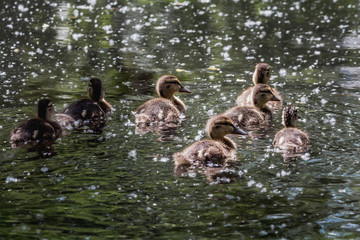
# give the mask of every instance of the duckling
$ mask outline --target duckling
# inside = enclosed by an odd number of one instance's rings
[[[173,155],[176,166],[188,165],[193,166],[218,167],[223,165],[227,160],[236,159],[236,144],[224,135],[231,134],[236,134],[247,135],[246,132],[236,127],[233,123],[231,119],[223,115],[218,115],[213,117],[208,121],[207,126],[207,132],[211,139],[212,140],[204,140],[194,143],[182,151]]]
[[[258,63],[255,68],[252,78],[254,85],[261,84],[266,84],[269,82],[270,78],[270,65],[266,63]],[[236,101],[237,105],[242,106],[251,106],[252,102],[251,93],[254,87],[254,86],[249,88],[244,91],[239,95],[238,96]],[[280,95],[277,90],[272,88],[272,90],[274,94],[280,101],[269,101],[266,105],[271,109],[280,109],[282,105],[282,99]]]
[[[181,113],[184,113],[186,109],[184,103],[178,98],[173,95],[178,92],[187,93],[191,93],[191,91],[186,88],[182,86],[180,82],[176,76],[164,75],[158,79],[156,87],[157,92],[160,97],[152,99],[146,102],[137,109],[135,114],[136,116],[136,123],[147,126],[151,125],[152,123],[161,122],[169,123],[178,121]]]
[[[55,112],[51,100],[47,99],[43,99],[38,102],[37,111],[37,118],[35,118],[28,120],[14,128],[11,132],[10,141],[12,148],[20,147],[27,144],[44,143],[49,143],[56,140],[60,135],[62,131],[61,127],[58,122],[54,121]]]
[[[74,125],[78,124],[78,126],[87,125],[92,129],[98,129],[104,126],[105,121],[104,119],[106,114],[111,112],[112,109],[110,104],[105,100],[105,94],[103,89],[101,80],[97,78],[92,78],[89,82],[87,91],[88,93],[89,99],[83,99],[72,103],[64,110],[62,114],[57,114],[57,118],[63,127],[67,127],[70,125]]]
[[[296,152],[303,152],[307,150],[310,146],[310,142],[309,138],[306,133],[295,127],[295,123],[300,117],[297,111],[298,107],[291,105],[287,105],[283,110],[282,118],[282,122],[285,127],[276,134],[273,143],[274,147],[284,150],[288,150]]]
[[[230,117],[237,126],[241,128],[246,128],[252,126],[258,125],[263,123],[264,121],[271,120],[272,116],[272,111],[265,105],[269,101],[280,101],[274,94],[269,86],[265,84],[257,84],[252,91],[252,106],[236,106],[226,111],[223,115]]]

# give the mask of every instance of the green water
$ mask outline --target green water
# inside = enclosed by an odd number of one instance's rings
[[[0,239],[104,239],[108,238],[175,239],[247,239],[251,238],[288,239],[356,239],[360,231],[360,179],[359,162],[360,68],[359,3],[355,1],[300,1],[289,3],[281,1],[152,1],[40,1],[6,1],[0,2],[0,140],[1,144],[0,181]],[[312,144],[311,149],[295,162],[285,162],[281,154],[273,150],[271,143],[276,132],[281,129],[281,112],[277,111],[270,125],[250,132],[250,136],[233,138],[238,146],[237,162],[231,168],[235,173],[234,183],[217,185],[201,172],[191,172],[185,177],[175,176],[172,155],[195,141],[206,137],[204,130],[207,119],[235,105],[236,96],[251,84],[251,75],[257,62],[268,62],[272,67],[271,85],[279,91],[285,102],[298,105],[301,118],[297,126],[309,134]],[[57,140],[53,146],[54,156],[45,158],[24,149],[11,149],[9,141],[10,130],[20,122],[34,116],[37,101],[41,98],[51,98],[58,112],[70,103],[85,96],[88,78],[93,76],[101,78],[105,88],[107,100],[115,109],[101,134],[77,130]],[[178,95],[187,106],[186,118],[168,137],[156,132],[136,134],[134,112],[138,106],[155,96],[155,79],[164,74],[173,74],[194,93]]]

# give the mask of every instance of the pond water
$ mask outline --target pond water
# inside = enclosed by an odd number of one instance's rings
[[[360,233],[360,174],[359,165],[360,67],[359,2],[354,0],[302,1],[249,0],[217,1],[208,0],[190,1],[133,1],[67,0],[47,1],[5,0],[0,3],[0,102],[1,106],[0,123],[1,160],[0,165],[0,238],[40,238],[44,239],[65,238],[95,239],[112,238],[160,238],[183,239],[216,238],[260,238],[281,239],[357,238]],[[281,129],[281,111],[276,111],[272,122],[269,126],[250,132],[250,136],[234,138],[238,147],[237,163],[231,169],[237,175],[231,184],[218,184],[209,180],[205,173],[193,171],[182,177],[175,175],[172,155],[195,141],[206,138],[204,130],[207,119],[235,105],[236,96],[244,89],[252,85],[251,75],[257,62],[268,62],[272,67],[271,86],[278,90],[286,103],[297,104],[302,118],[297,125],[309,134],[312,144],[310,150],[292,162],[286,162],[280,153],[274,150],[271,143],[276,132]],[[45,158],[24,149],[11,149],[9,141],[10,130],[20,122],[35,116],[36,102],[42,98],[51,98],[58,112],[70,103],[85,96],[88,78],[93,76],[102,78],[107,100],[115,110],[111,115],[103,132],[97,134],[84,130],[76,130],[58,139],[53,146],[55,156]],[[183,123],[170,136],[155,132],[136,134],[134,112],[138,106],[155,96],[155,79],[164,74],[174,74],[193,94],[177,94],[188,107]]]

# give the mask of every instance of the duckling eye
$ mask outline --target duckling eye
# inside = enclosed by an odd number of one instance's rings
[[[217,129],[218,129],[221,127],[219,126],[214,127]]]

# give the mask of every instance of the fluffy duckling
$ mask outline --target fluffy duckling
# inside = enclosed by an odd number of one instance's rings
[[[270,78],[270,65],[266,63],[258,63],[255,68],[252,78],[254,85],[261,84],[266,84],[269,82]],[[242,106],[251,106],[252,104],[252,99],[251,94],[254,87],[254,86],[249,88],[244,91],[239,95],[238,96],[236,101],[237,105]],[[272,88],[272,90],[274,94],[280,101],[269,101],[266,105],[271,109],[280,109],[282,105],[282,99],[280,95],[276,90]]]
[[[72,103],[64,110],[62,114],[57,114],[57,118],[60,123],[63,127],[67,127],[70,125],[74,125],[75,121],[79,126],[84,125],[88,125],[90,128],[95,129],[103,127],[105,121],[104,119],[106,114],[111,112],[111,106],[105,99],[105,94],[103,89],[101,80],[97,78],[92,78],[89,82],[87,92],[90,99],[83,99]]]
[[[289,106],[284,107],[282,117],[282,122],[285,127],[276,134],[273,143],[274,147],[284,150],[288,150],[296,152],[303,152],[307,150],[310,146],[310,142],[309,138],[306,133],[295,127],[295,122],[300,118],[297,111],[298,107],[291,105],[287,105]]]
[[[180,82],[176,76],[164,75],[158,79],[156,87],[157,92],[160,97],[152,99],[146,102],[137,109],[135,114],[136,116],[136,123],[138,124],[149,125],[156,122],[164,122],[168,123],[172,122],[176,122],[179,120],[180,114],[185,112],[185,106],[183,102],[178,98],[173,95],[178,92],[187,93],[191,93],[191,91],[186,88],[182,86]]]
[[[181,152],[174,154],[174,161],[176,166],[186,165],[195,166],[221,166],[228,160],[236,158],[236,147],[235,143],[228,138],[225,137],[225,135],[230,134],[236,134],[247,135],[246,132],[236,127],[233,123],[231,119],[222,115],[218,115],[213,117],[208,121],[207,126],[207,132],[211,139],[212,140],[204,140],[194,143]]]
[[[11,132],[10,141],[12,147],[14,148],[22,146],[27,144],[44,143],[50,143],[58,138],[62,132],[61,127],[54,119],[55,113],[51,100],[47,99],[43,99],[38,102],[37,111],[37,118],[35,118],[28,120],[14,128]]]
[[[272,111],[265,105],[269,101],[280,101],[274,94],[272,90],[268,85],[264,84],[257,84],[254,88],[252,92],[252,106],[236,106],[226,111],[223,115],[230,117],[235,124],[241,128],[246,128],[252,126],[258,125],[264,122],[264,121],[271,120],[272,116]]]

